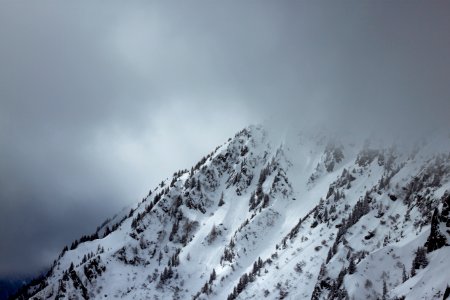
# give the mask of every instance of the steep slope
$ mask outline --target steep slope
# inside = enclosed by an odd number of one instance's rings
[[[100,226],[95,234],[81,238],[63,251],[46,277],[29,285],[17,298],[49,299],[97,299],[104,298],[149,299],[385,299],[442,299],[450,279],[449,270],[450,238],[450,142],[448,137],[432,139],[413,146],[393,145],[386,147],[386,143],[360,142],[343,138],[338,142],[325,135],[286,134],[282,138],[268,132],[260,126],[252,126],[243,130],[203,159],[190,170],[177,171],[171,180],[165,180],[129,211],[120,213]]]

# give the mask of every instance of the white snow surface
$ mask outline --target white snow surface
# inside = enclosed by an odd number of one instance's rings
[[[445,246],[427,254],[428,266],[415,270],[415,276],[411,276],[412,263],[418,247],[423,247],[430,234],[430,222],[434,208],[443,209],[442,199],[450,188],[450,141],[448,136],[436,136],[410,146],[346,139],[337,140],[327,135],[310,135],[302,133],[270,133],[261,126],[250,126],[216,149],[191,170],[180,171],[154,188],[148,196],[128,211],[122,211],[97,229],[98,238],[82,242],[65,252],[57,259],[48,275],[37,284],[29,286],[28,294],[18,295],[19,299],[325,299],[442,299],[450,279],[450,246]],[[338,232],[357,204],[364,202],[367,209],[353,221],[339,238]],[[440,229],[450,243],[449,229],[442,222]],[[353,273],[348,271],[351,260],[356,265]],[[340,273],[344,274],[340,284],[338,278]],[[224,204],[218,205],[222,196]]]

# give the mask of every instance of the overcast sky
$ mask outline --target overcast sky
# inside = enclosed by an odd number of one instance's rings
[[[47,266],[64,246],[82,234],[89,233],[106,218],[126,206],[139,200],[158,182],[178,169],[187,168],[246,125],[269,120],[273,124],[342,124],[367,129],[376,123],[400,126],[450,128],[450,6],[448,1],[235,1],[136,1],[132,2],[96,1],[0,1],[0,277],[33,273]]]

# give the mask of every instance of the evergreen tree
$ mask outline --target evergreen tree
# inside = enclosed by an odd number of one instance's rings
[[[414,277],[416,274],[416,270],[414,265],[414,261],[411,268],[411,273],[410,271],[411,277]]]
[[[255,206],[256,199],[255,199],[256,197],[254,192],[252,192],[250,196],[249,203],[249,211],[250,211],[255,208],[256,204]]]
[[[311,298],[311,300],[319,300],[321,299],[322,291],[322,287],[323,277],[324,279],[327,274],[326,264],[322,263],[317,280],[316,284],[313,291]]]
[[[258,261],[258,267],[260,270],[263,266],[263,262],[261,258],[259,256]]]
[[[105,237],[111,233],[111,231],[109,227],[110,226],[106,226],[104,234],[104,238]]]
[[[258,270],[258,266],[257,262],[254,262],[253,267],[252,274],[256,274]]]
[[[418,247],[417,252],[416,250],[416,255],[413,261],[413,265],[414,269],[416,269],[425,268],[428,264],[428,260],[426,256],[426,251],[424,247]]]
[[[343,267],[338,275],[338,276],[335,283],[335,287],[336,291],[340,288],[343,283],[345,275],[347,274],[347,269],[344,267]]]
[[[224,199],[224,195],[222,191],[221,195],[218,205],[220,207],[224,205],[225,204]]]
[[[208,294],[209,288],[207,281],[202,288],[201,291],[201,292],[205,294]]]
[[[209,281],[210,285],[215,279],[216,281],[216,272],[214,268],[210,276]]]
[[[388,291],[387,284],[384,278],[383,280],[383,287],[382,300],[386,300],[389,298],[387,297]]]
[[[354,259],[351,259],[349,264],[348,271],[349,274],[354,274],[356,271],[356,265],[354,261]]]
[[[333,248],[331,247],[328,252],[326,260],[326,263],[328,263],[331,259],[333,256],[333,250],[332,250]]]
[[[447,244],[447,241],[445,236],[440,232],[439,227],[439,221],[440,217],[438,208],[435,208],[432,218],[431,223],[431,229],[430,234],[425,245],[426,248],[427,246],[427,252],[429,253],[440,248],[441,248]]]
[[[268,207],[269,203],[269,195],[265,194],[264,194],[263,201],[263,208],[264,208]]]
[[[402,272],[402,283],[406,282],[408,279],[408,274],[407,276],[405,265],[403,265]]]
[[[216,238],[219,233],[215,225],[216,224],[214,224],[210,232],[207,237],[207,240],[210,245]]]
[[[249,281],[249,277],[248,277],[247,273],[244,273],[241,277],[238,283],[237,288],[237,294],[240,294],[245,288]]]
[[[171,232],[169,236],[169,241],[173,241],[174,236],[177,234],[179,225],[179,221],[178,220],[174,222],[172,227]]]
[[[447,285],[446,289],[444,293],[443,300],[445,300],[449,298],[450,296],[450,287]]]
[[[162,264],[161,263],[162,258],[163,260],[163,254],[160,250],[158,260],[158,265]]]

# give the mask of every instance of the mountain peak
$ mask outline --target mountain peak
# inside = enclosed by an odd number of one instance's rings
[[[436,299],[444,295],[449,279],[444,270],[450,267],[448,259],[450,236],[449,230],[450,148],[444,143],[434,152],[424,143],[415,147],[398,147],[366,141],[341,139],[327,135],[313,135],[271,132],[259,124],[244,129],[202,159],[189,170],[178,170],[170,180],[163,181],[129,211],[122,212],[102,224],[93,235],[83,237],[64,249],[46,276],[24,288],[17,298],[94,299],[106,298],[149,299],[244,299],[257,298],[280,299],[306,299],[381,298],[385,299],[416,298]]]

